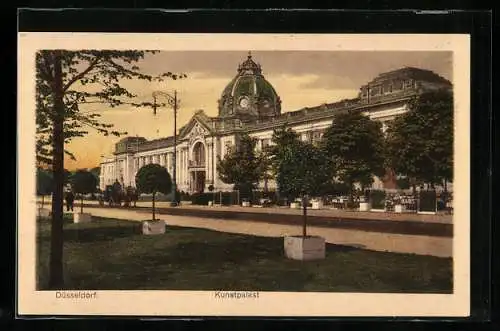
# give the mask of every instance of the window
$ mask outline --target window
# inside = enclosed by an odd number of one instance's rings
[[[392,89],[395,90],[401,90],[403,87],[403,82],[399,80],[398,81],[394,81],[392,85]]]

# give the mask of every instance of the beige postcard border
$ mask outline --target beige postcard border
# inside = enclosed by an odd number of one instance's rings
[[[18,222],[17,226],[18,252],[17,297],[18,313],[22,315],[103,315],[196,316],[426,316],[468,316],[470,296],[469,279],[470,217],[469,175],[470,163],[469,133],[470,107],[470,35],[436,34],[430,35],[366,34],[258,34],[137,34],[101,33],[18,33],[18,46]],[[35,284],[35,152],[35,83],[35,52],[40,49],[103,49],[221,50],[247,50],[382,51],[415,51],[432,50],[453,52],[453,81],[455,97],[455,157],[454,204],[455,208],[453,249],[454,255],[454,293],[449,295],[419,294],[292,293],[260,292],[259,298],[235,299],[217,299],[212,291],[97,291],[95,299],[65,300],[57,299],[54,291],[36,291]]]

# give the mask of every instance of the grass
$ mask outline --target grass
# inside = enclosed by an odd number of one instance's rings
[[[404,254],[371,251],[327,244],[326,260],[304,262],[285,259],[283,251],[283,239],[223,233],[204,229],[168,226],[164,235],[145,236],[141,234],[141,223],[93,217],[93,223],[73,224],[68,217],[64,225],[64,255],[65,289],[93,290],[214,290],[283,291],[426,293],[452,293],[452,259]],[[42,290],[47,289],[50,236],[50,223],[46,220],[39,220],[37,239],[37,289]]]

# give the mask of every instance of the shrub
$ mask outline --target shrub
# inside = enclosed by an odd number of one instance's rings
[[[208,202],[214,200],[214,195],[211,193],[197,193],[192,195],[191,196],[191,203],[194,205],[208,205]]]
[[[385,201],[386,195],[385,191],[381,190],[371,190],[370,193],[370,199],[371,205],[373,209],[384,209],[385,207]]]
[[[191,197],[189,193],[182,191],[181,190],[180,195],[181,201],[190,201],[191,199]]]
[[[222,205],[230,205],[237,204],[237,192],[216,192],[214,193],[199,193],[191,195],[191,203],[194,205],[208,205],[208,201],[214,201],[214,204],[221,204],[221,196],[222,198]]]
[[[419,196],[419,211],[437,212],[436,211],[436,200],[437,196],[435,191],[420,191]]]

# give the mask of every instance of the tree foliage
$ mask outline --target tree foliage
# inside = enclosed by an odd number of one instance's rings
[[[100,178],[100,174],[101,168],[99,167],[93,167],[95,168],[91,168],[89,171],[96,177],[97,181],[97,185],[99,186]]]
[[[83,213],[83,195],[86,194],[95,192],[97,188],[97,180],[94,175],[90,172],[86,170],[78,170],[74,173],[73,173],[69,179],[73,192],[80,194],[81,200],[81,213]]]
[[[351,196],[355,183],[359,183],[363,186],[367,186],[373,183],[373,176],[383,176],[385,171],[384,164],[384,138],[381,128],[381,124],[377,121],[373,121],[367,116],[358,111],[339,113],[334,117],[332,125],[328,128],[324,135],[322,145],[328,157],[335,166],[337,179],[348,185]]]
[[[91,108],[97,104],[111,108],[127,105],[135,107],[152,107],[152,102],[135,102],[137,97],[122,84],[126,80],[160,81],[167,78],[176,79],[184,76],[168,72],[155,76],[144,74],[136,64],[143,59],[146,53],[154,53],[155,51],[78,50],[54,50],[42,50],[37,52],[35,61],[36,69],[36,147],[37,164],[51,167],[53,172],[54,188],[52,199],[52,215],[49,287],[53,289],[64,287],[63,266],[63,196],[64,174],[64,154],[74,157],[64,146],[73,139],[85,136],[91,128],[106,136],[110,135],[119,136],[125,133],[114,129],[112,124],[99,121],[100,114]]]
[[[273,172],[280,192],[284,194],[291,199],[304,196],[317,195],[325,184],[330,182],[332,177],[332,165],[326,157],[321,149],[313,144],[301,141],[296,133],[290,129],[275,131],[273,137],[273,147],[270,151],[272,156],[271,160]]]
[[[47,170],[38,168],[37,170],[36,177],[37,181],[36,182],[36,194],[39,196],[47,195],[52,193],[53,187],[53,181],[51,173]]]
[[[332,165],[326,157],[321,149],[313,144],[301,141],[296,133],[291,128],[283,128],[274,132],[273,137],[273,145],[269,152],[270,153],[271,167],[277,183],[279,192],[291,200],[300,197],[302,198],[303,215],[303,236],[306,237],[307,215],[307,206],[309,196],[318,194],[326,184],[331,182],[333,170]]]
[[[41,206],[42,210],[44,208],[45,196],[51,194],[53,190],[53,179],[51,173],[45,169],[37,168],[36,177],[36,195],[42,197],[42,201]]]
[[[425,93],[415,98],[410,104],[409,111],[395,119],[388,127],[386,134],[386,146],[387,164],[399,174],[407,176],[412,179],[414,184],[426,183],[431,184],[441,183],[443,179],[449,182],[453,179],[453,97],[452,92],[445,89]]]
[[[73,174],[71,175],[70,179],[70,183],[72,188],[75,193],[82,194],[95,193],[97,185],[97,181],[94,175],[90,172],[86,170],[78,170]]]
[[[126,133],[114,129],[114,124],[100,122],[101,114],[88,108],[99,104],[106,105],[111,108],[127,105],[138,107],[152,107],[152,102],[132,102],[137,96],[123,86],[123,81],[130,80],[162,81],[167,78],[173,79],[184,78],[185,74],[176,74],[169,72],[155,76],[142,73],[136,63],[143,59],[146,53],[154,53],[158,51],[101,51],[97,50],[63,51],[41,50],[36,55],[36,107],[37,111],[36,122],[36,144],[37,160],[39,164],[52,164],[52,142],[54,107],[54,71],[55,59],[57,55],[62,67],[62,82],[61,86],[64,106],[64,142],[69,143],[73,138],[85,136],[91,128],[106,136],[110,135],[119,136]],[[70,151],[65,150],[66,154],[75,160],[74,156]]]
[[[164,194],[170,193],[172,186],[172,180],[170,175],[166,169],[158,164],[149,164],[140,168],[136,175],[135,179],[137,188],[140,192],[145,193],[152,194],[152,219],[155,220],[155,199],[156,193],[160,192]]]
[[[234,189],[240,191],[240,195],[243,199],[249,197],[258,184],[260,180],[264,178],[267,167],[266,156],[262,153],[257,153],[255,149],[257,141],[246,134],[241,136],[239,144],[228,153],[223,159],[218,161],[217,166],[217,170],[222,181],[229,184],[234,184]]]

